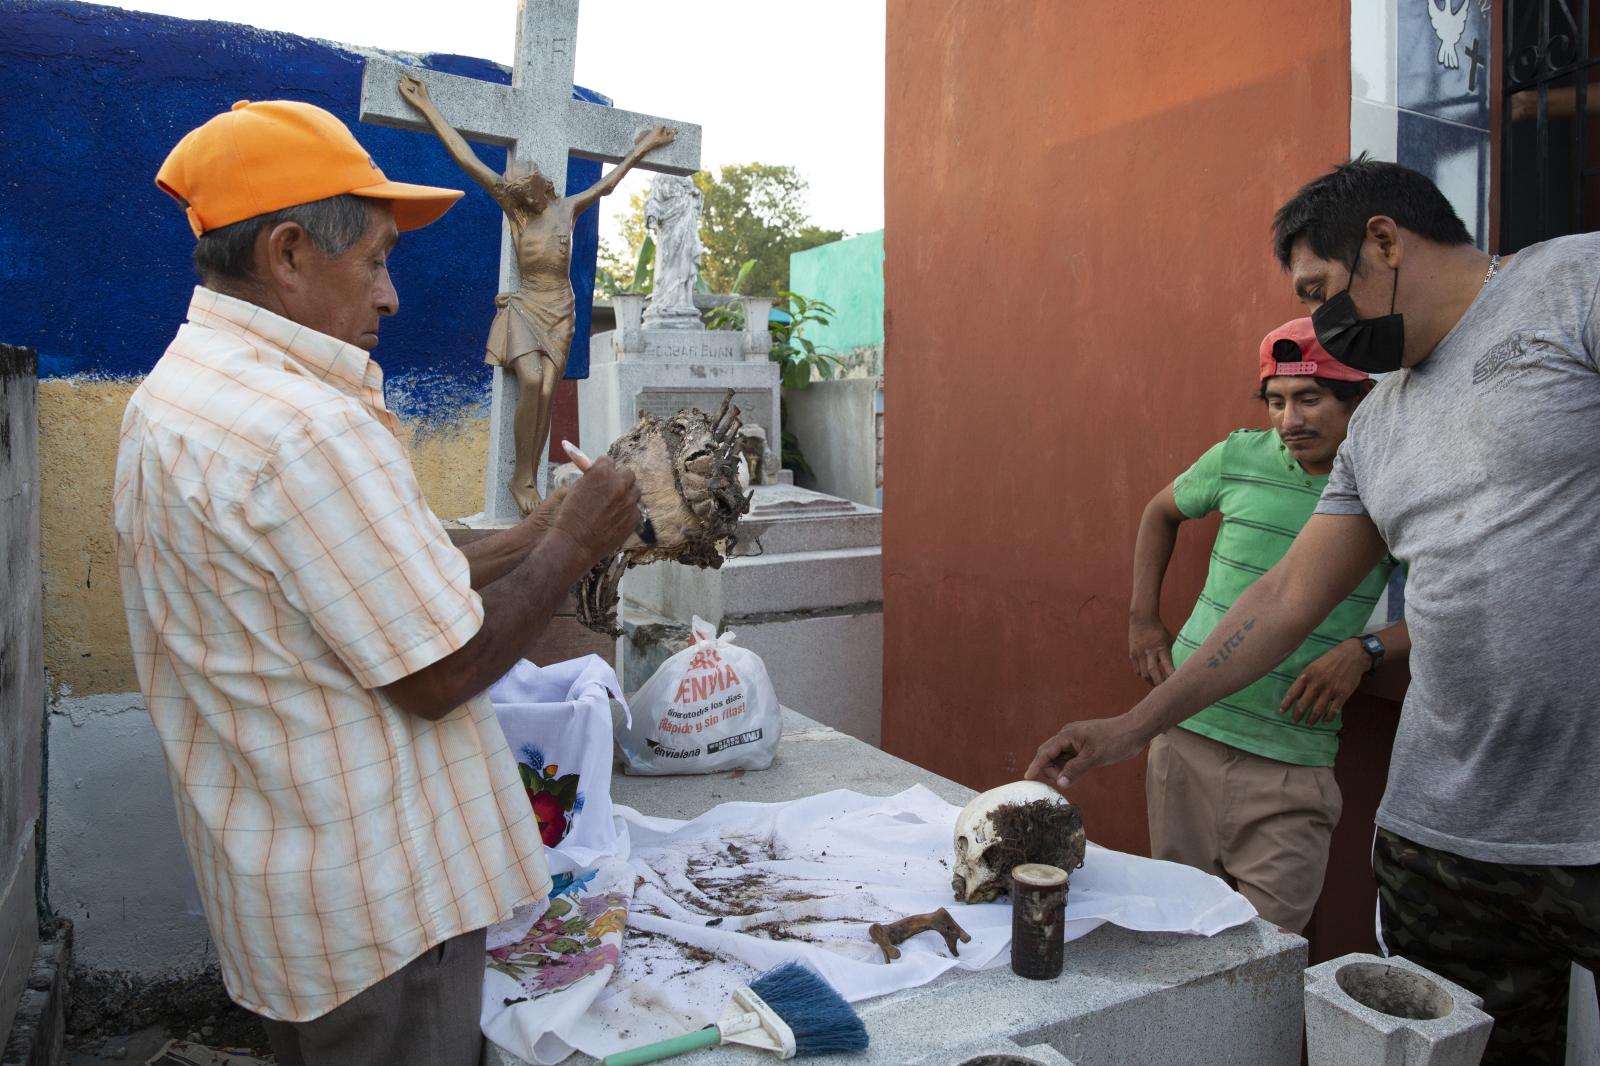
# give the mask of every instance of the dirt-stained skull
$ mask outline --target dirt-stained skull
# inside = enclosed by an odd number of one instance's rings
[[[577,590],[577,617],[585,626],[598,632],[621,635],[617,621],[618,585],[627,568],[667,559],[700,567],[719,568],[733,546],[735,525],[751,506],[739,474],[741,418],[730,389],[714,417],[695,409],[684,409],[663,421],[646,412],[629,432],[612,444],[607,453],[615,463],[633,470],[641,493],[640,507],[647,519],[639,534],[630,538],[615,557],[600,562],[581,580]]]
[[[980,794],[967,804],[957,819],[955,833],[955,862],[952,886],[957,903],[983,903],[1009,892],[1009,875],[1014,866],[1024,863],[1044,863],[1070,872],[1082,865],[1087,845],[1080,810],[1047,785],[1026,780],[1002,786]]]

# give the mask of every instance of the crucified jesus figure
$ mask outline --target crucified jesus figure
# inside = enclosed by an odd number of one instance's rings
[[[616,187],[620,180],[650,152],[673,143],[677,130],[660,124],[640,134],[632,151],[588,190],[558,198],[552,182],[533,165],[509,162],[505,176],[497,175],[479,159],[459,133],[442,119],[424,83],[411,75],[401,75],[399,94],[422,115],[458,166],[493,197],[508,218],[520,277],[517,290],[496,296],[497,311],[487,340],[486,363],[507,368],[517,380],[518,398],[514,427],[516,462],[510,492],[524,515],[538,505],[537,470],[549,434],[553,394],[565,370],[575,326],[575,298],[570,279],[572,232],[576,218]]]

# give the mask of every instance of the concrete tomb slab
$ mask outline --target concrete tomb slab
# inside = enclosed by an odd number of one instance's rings
[[[1048,1066],[1128,1066],[1238,1066],[1293,1066],[1298,1062],[1302,1027],[1301,1001],[1307,942],[1257,919],[1209,938],[1168,934],[1140,934],[1107,925],[1067,945],[1064,975],[1053,981],[1030,981],[1001,966],[975,973],[951,971],[928,985],[855,1004],[869,1031],[871,1046],[865,1054],[807,1059],[821,1066],[949,1066],[1006,1054]],[[773,765],[768,771],[673,777],[613,777],[613,800],[653,815],[688,820],[725,801],[779,802],[839,787],[883,797],[920,783],[956,806],[971,800],[974,792],[785,708],[784,737]],[[770,1062],[758,1052],[716,1048],[672,1060],[685,1066]],[[496,1047],[488,1058],[489,1066],[525,1066]],[[582,1066],[595,1060],[575,1054],[566,1063]]]

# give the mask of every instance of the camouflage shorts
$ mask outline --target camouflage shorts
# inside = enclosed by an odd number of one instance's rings
[[[1562,1066],[1566,1058],[1567,996],[1571,961],[1593,968],[1600,964],[1600,866],[1545,866],[1490,863],[1423,846],[1379,828],[1374,849],[1374,871],[1378,885],[1382,934],[1388,950],[1426,967],[1483,997],[1485,1011],[1496,1019],[1483,1065]]]

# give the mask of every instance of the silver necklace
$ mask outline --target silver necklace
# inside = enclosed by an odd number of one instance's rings
[[[1484,278],[1484,284],[1487,285],[1497,274],[1499,267],[1501,258],[1499,254],[1493,254]]]

